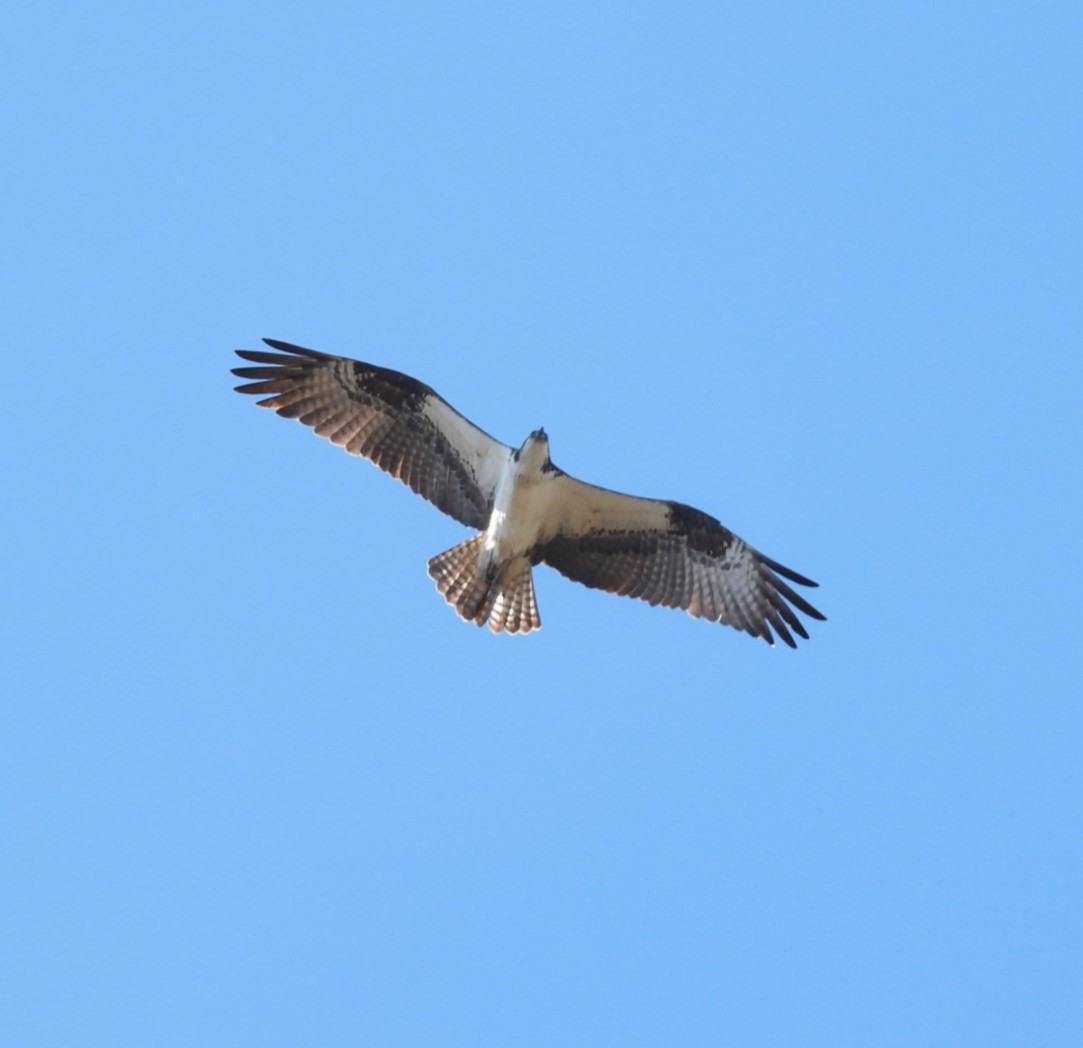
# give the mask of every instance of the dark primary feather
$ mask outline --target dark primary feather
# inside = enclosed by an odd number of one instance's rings
[[[484,528],[490,516],[497,465],[507,449],[459,414],[428,386],[400,372],[266,338],[266,344],[279,351],[237,350],[238,357],[260,366],[233,368],[233,374],[250,381],[235,388],[241,393],[266,396],[258,405],[271,408],[284,417],[296,419],[351,453],[365,457],[450,515],[470,527]]]

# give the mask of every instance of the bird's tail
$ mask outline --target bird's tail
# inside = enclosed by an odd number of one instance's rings
[[[461,617],[480,626],[487,624],[493,632],[527,633],[541,625],[534,594],[531,563],[527,557],[520,557],[503,566],[502,570],[481,568],[484,536],[478,535],[429,560],[428,573],[436,582],[438,589]]]

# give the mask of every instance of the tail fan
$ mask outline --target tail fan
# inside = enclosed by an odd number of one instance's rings
[[[494,574],[493,569],[482,571],[480,565],[484,536],[478,535],[429,560],[428,573],[436,582],[438,590],[455,609],[459,616],[480,626],[487,624],[493,632],[527,633],[541,625],[535,599],[530,560],[524,556],[506,564],[500,574]]]

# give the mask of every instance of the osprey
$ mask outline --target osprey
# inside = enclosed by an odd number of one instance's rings
[[[460,617],[497,632],[527,633],[541,625],[532,584],[532,566],[542,563],[587,586],[688,611],[693,616],[729,625],[774,644],[773,630],[789,647],[809,636],[793,609],[820,621],[826,618],[783,580],[810,587],[817,584],[757,552],[708,514],[681,503],[625,495],[576,480],[552,464],[545,429],[535,429],[517,449],[497,441],[457,412],[430,387],[400,372],[270,339],[263,341],[278,352],[236,350],[238,357],[260,366],[235,368],[232,374],[250,381],[235,388],[238,392],[269,396],[257,404],[298,420],[350,453],[363,456],[478,534],[428,561],[428,573]]]

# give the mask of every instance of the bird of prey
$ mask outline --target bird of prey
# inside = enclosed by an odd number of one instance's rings
[[[729,625],[773,644],[775,635],[794,648],[794,635],[809,637],[794,608],[819,621],[826,618],[784,580],[807,587],[817,584],[759,553],[706,513],[681,503],[626,495],[577,480],[552,464],[545,429],[535,429],[517,449],[499,442],[456,411],[430,387],[398,371],[265,338],[272,350],[236,350],[238,356],[256,366],[236,367],[233,374],[248,381],[236,391],[267,397],[257,403],[310,427],[351,454],[364,456],[441,510],[479,533],[428,561],[428,573],[460,617],[496,632],[527,633],[541,625],[532,580],[532,566],[543,563],[585,586],[685,610],[693,616]]]

